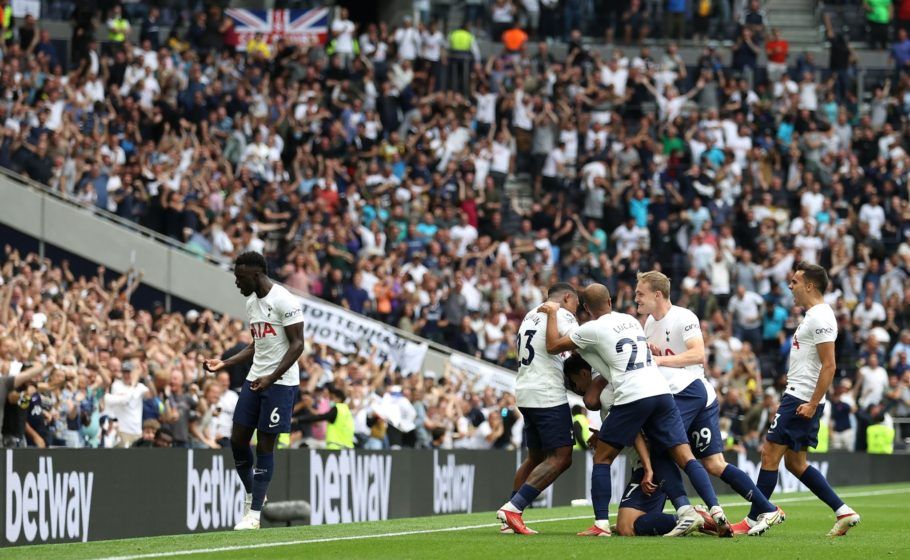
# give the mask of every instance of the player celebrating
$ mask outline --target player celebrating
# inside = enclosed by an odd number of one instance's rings
[[[567,336],[560,337],[554,321],[558,306],[548,301],[539,308],[548,313],[547,334],[547,349],[550,354],[577,349],[584,359],[608,380],[615,390],[615,403],[599,432],[592,474],[592,497],[595,513],[595,525],[579,535],[610,536],[608,512],[611,492],[610,464],[624,447],[632,446],[638,433],[642,430],[655,452],[667,451],[679,467],[684,470],[698,493],[711,508],[710,513],[724,536],[729,536],[729,525],[704,468],[692,455],[679,412],[672,398],[666,380],[654,364],[640,323],[632,316],[613,312],[609,290],[601,284],[592,284],[585,289],[583,298],[586,310],[594,318]],[[704,521],[690,504],[679,506],[677,527],[669,535],[685,535],[701,527]],[[681,485],[671,484],[665,489],[669,497],[676,498],[686,494]]]
[[[753,505],[757,521],[748,531],[749,535],[760,535],[783,520],[783,513],[760,492],[753,481],[740,469],[726,462],[722,454],[724,446],[719,427],[719,407],[714,389],[704,377],[705,347],[698,318],[689,310],[670,303],[670,280],[657,270],[638,274],[635,298],[639,313],[647,316],[644,330],[655,362],[666,377],[689,438],[689,443],[696,458],[700,460],[709,473],[722,480]]]
[[[826,394],[832,382],[835,371],[835,342],[838,333],[837,320],[832,308],[823,301],[829,280],[825,269],[818,265],[800,262],[789,284],[796,305],[806,310],[805,315],[795,331],[792,342],[786,389],[777,411],[770,425],[762,451],[762,464],[756,487],[769,499],[777,485],[779,465],[783,457],[787,469],[835,512],[836,522],[828,536],[843,536],[852,527],[860,522],[860,516],[840,499],[821,473],[807,462],[807,448],[817,445],[819,424],[824,408]],[[746,519],[736,525],[734,530],[743,531],[755,524],[758,517],[755,501]]]
[[[287,290],[268,279],[266,259],[259,253],[244,252],[236,258],[234,268],[235,284],[247,299],[246,305],[253,342],[242,351],[225,361],[214,359],[204,361],[205,370],[216,372],[253,358],[253,365],[244,383],[234,412],[231,445],[237,471],[246,491],[245,514],[234,530],[258,529],[260,525],[260,514],[273,473],[275,444],[278,435],[289,431],[292,414],[299,382],[299,368],[297,362],[304,348],[302,311],[299,301]],[[256,464],[254,469],[250,444],[254,431],[257,431]]]
[[[638,459],[630,453],[630,460],[637,464],[633,470],[620,501],[615,531],[622,536],[650,536],[667,535],[675,529],[678,521],[674,515],[662,513],[668,495],[661,489],[664,482],[659,476],[657,482],[653,481],[655,476],[650,459],[650,454],[640,433],[636,438],[635,447]],[[585,406],[591,410],[600,410],[601,422],[605,420],[615,400],[615,394],[605,378],[593,372],[589,364],[578,354],[574,354],[564,363],[564,371],[569,389],[583,397]],[[713,520],[703,507],[695,506],[705,525],[699,531],[713,536],[717,536],[717,529]],[[670,467],[678,474],[675,464]]]
[[[574,440],[571,415],[564,383],[563,366],[565,356],[548,354],[546,343],[547,324],[553,323],[560,335],[565,335],[578,327],[574,314],[578,305],[578,296],[574,287],[566,283],[556,283],[548,291],[548,301],[557,307],[557,312],[551,318],[535,309],[527,313],[518,331],[520,358],[516,384],[516,400],[525,423],[525,437],[530,453],[515,474],[512,498],[496,513],[502,524],[501,531],[505,533],[532,534],[537,532],[526,527],[522,519],[522,511],[563,472],[571,466]]]

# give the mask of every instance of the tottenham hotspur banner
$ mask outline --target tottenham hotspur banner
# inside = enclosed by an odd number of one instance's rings
[[[236,31],[239,37],[238,50],[245,50],[247,42],[257,34],[261,34],[268,44],[273,44],[280,38],[286,38],[290,43],[306,46],[321,45],[325,44],[328,34],[328,28],[329,8],[316,8],[308,10],[280,9],[261,10],[243,9],[229,9],[224,12],[234,21]]]
[[[395,331],[384,324],[367,318],[339,307],[334,306],[309,298],[300,298],[304,321],[304,337],[313,339],[316,343],[325,344],[337,351],[369,357],[375,347],[377,354],[376,359],[380,364],[388,361],[406,375],[420,371],[428,349],[428,344],[414,342],[398,335]]]

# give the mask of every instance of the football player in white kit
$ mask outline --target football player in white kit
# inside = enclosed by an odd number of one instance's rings
[[[647,316],[644,329],[655,362],[666,377],[683,421],[693,453],[709,473],[721,479],[746,500],[752,502],[757,516],[756,523],[746,532],[750,535],[760,535],[783,520],[783,512],[763,495],[746,473],[725,461],[723,454],[724,446],[719,426],[719,407],[714,389],[704,376],[705,346],[698,317],[690,310],[672,304],[670,300],[670,279],[657,270],[638,274],[635,296],[639,314]]]
[[[547,324],[547,352],[554,354],[577,349],[583,358],[614,387],[615,403],[598,434],[591,480],[595,525],[579,534],[585,536],[610,536],[608,512],[611,493],[610,465],[623,448],[634,444],[637,435],[642,431],[655,452],[667,452],[677,465],[684,470],[693,486],[711,510],[711,515],[718,527],[727,526],[725,535],[729,535],[728,523],[704,467],[693,457],[680,415],[671,395],[667,381],[654,364],[641,326],[637,319],[627,314],[613,312],[609,290],[602,284],[592,284],[585,288],[582,300],[592,319],[567,336],[559,336],[555,322]],[[684,535],[701,528],[703,520],[690,504],[678,508],[678,523],[671,536]],[[674,499],[686,493],[680,484],[666,487],[665,492]],[[547,312],[550,322],[555,318],[559,306],[546,302],[540,309]]]
[[[825,268],[801,261],[797,266],[789,284],[795,305],[804,309],[805,313],[793,336],[786,388],[777,411],[769,427],[762,451],[762,463],[756,487],[769,499],[777,484],[779,466],[782,458],[787,469],[834,511],[837,520],[827,536],[843,536],[860,521],[860,516],[840,499],[821,472],[807,463],[807,448],[818,445],[818,430],[825,403],[825,396],[831,385],[836,369],[834,344],[838,334],[837,319],[831,306],[823,301],[829,281]],[[752,526],[756,519],[753,502],[753,511],[737,526]]]
[[[304,349],[302,308],[299,300],[285,288],[271,281],[267,275],[267,264],[263,255],[253,252],[244,252],[237,257],[234,264],[235,285],[247,299],[246,305],[253,342],[237,354],[224,361],[216,359],[205,360],[203,364],[206,371],[215,372],[252,359],[253,364],[243,385],[234,411],[231,444],[236,469],[246,492],[244,517],[233,529],[238,530],[259,529],[261,512],[274,469],[274,447],[279,434],[290,432],[291,419],[299,385],[299,367],[297,361]],[[255,469],[250,443],[255,430],[257,434]]]
[[[640,433],[636,438],[634,450],[624,451],[634,466],[620,501],[615,528],[610,529],[621,536],[660,536],[672,534],[677,525],[677,518],[673,515],[663,513],[667,496],[663,489],[665,480],[653,471],[649,449]],[[565,361],[564,370],[568,389],[583,397],[584,405],[590,410],[599,410],[602,424],[616,400],[613,390],[604,377],[592,371],[591,366],[578,354],[574,354]],[[704,521],[704,525],[699,531],[717,537],[717,527],[704,506],[695,506]],[[678,475],[679,471],[671,463],[670,468]]]
[[[563,472],[571,466],[574,441],[571,414],[564,382],[563,363],[567,355],[552,355],[547,353],[546,334],[548,322],[552,320],[561,336],[572,332],[578,326],[574,314],[579,303],[577,291],[571,284],[555,283],[548,291],[548,301],[558,307],[555,315],[551,317],[534,309],[528,312],[518,330],[519,354],[519,366],[516,381],[516,400],[525,423],[525,436],[529,454],[515,474],[512,496],[497,513],[503,533],[532,534],[537,532],[526,527],[522,519],[522,511]]]

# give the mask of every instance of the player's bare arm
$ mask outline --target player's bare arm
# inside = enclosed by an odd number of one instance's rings
[[[213,359],[207,359],[203,361],[203,366],[205,370],[214,373],[233,366],[239,363],[245,363],[253,359],[255,351],[255,340],[242,350],[227,360]]]
[[[704,363],[705,359],[705,349],[704,340],[701,336],[686,341],[687,350],[679,355],[672,355],[662,356],[655,352],[656,346],[650,345],[654,361],[658,366],[673,367],[680,368],[692,365],[700,365]]]
[[[557,319],[556,314],[560,307],[556,302],[547,302],[538,307],[538,312],[546,313],[548,317],[546,335],[547,352],[551,354],[556,354],[577,349],[577,345],[573,342],[569,336],[560,337],[558,332]]]
[[[649,496],[659,488],[653,481],[653,471],[649,452],[646,441],[640,432],[635,438],[634,446],[640,458],[644,472],[642,479],[641,486],[642,490]]]
[[[293,366],[303,353],[304,348],[303,327],[304,323],[302,321],[291,325],[283,327],[288,340],[288,348],[275,370],[271,375],[256,379],[250,382],[250,388],[254,391],[261,391],[265,389],[281,378],[288,369]]]
[[[603,376],[598,376],[592,380],[583,398],[583,403],[588,410],[596,411],[601,409],[601,403],[600,396],[607,384],[607,380]]]
[[[818,343],[816,347],[821,364],[821,368],[817,384],[810,401],[797,407],[796,414],[802,418],[811,419],[815,415],[818,405],[830,387],[836,370],[835,353],[835,346],[834,342]]]

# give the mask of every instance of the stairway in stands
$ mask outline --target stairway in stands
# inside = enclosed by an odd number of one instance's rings
[[[776,28],[780,29],[784,39],[790,43],[791,47],[817,46],[823,35],[819,26],[821,22],[816,11],[816,0],[768,0],[763,3],[765,14],[767,18],[766,29]]]

